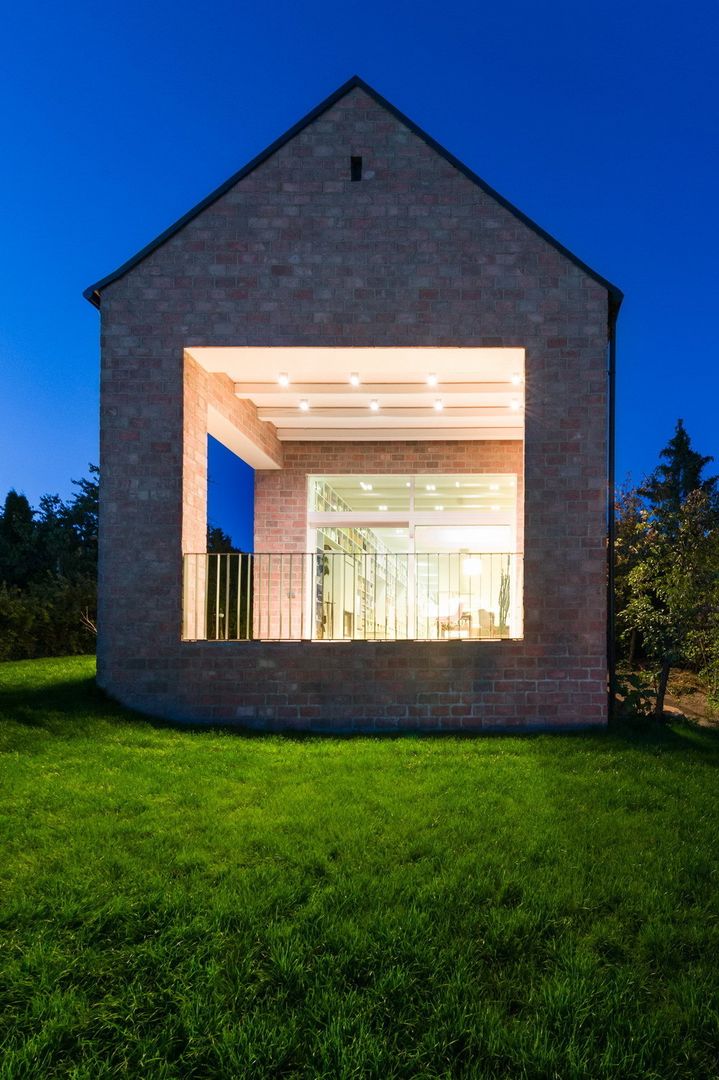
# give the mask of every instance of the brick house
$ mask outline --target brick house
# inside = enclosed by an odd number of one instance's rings
[[[608,627],[607,544],[611,521],[614,336],[621,293],[506,201],[361,80],[355,77],[140,253],[84,293],[102,315],[101,456],[98,681],[114,698],[150,714],[182,721],[222,722],[267,729],[358,730],[475,730],[583,727],[607,722]],[[253,553],[206,553],[208,432],[255,469]]]

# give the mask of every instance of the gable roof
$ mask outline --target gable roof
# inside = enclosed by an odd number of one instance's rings
[[[610,321],[615,320],[624,295],[621,290],[591,268],[551,235],[512,204],[357,75],[355,75],[341,86],[259,154],[162,233],[114,271],[85,289],[82,295],[96,307],[100,309],[100,294],[103,288],[124,276],[146,257],[156,250],[202,212],[352,90],[358,88],[362,90],[448,162],[577,267],[607,290],[609,297]]]

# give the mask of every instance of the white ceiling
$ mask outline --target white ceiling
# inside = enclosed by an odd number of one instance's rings
[[[237,396],[254,402],[260,418],[275,425],[280,440],[345,441],[523,439],[524,353],[522,349],[440,348],[245,347],[197,348],[186,350],[207,371],[224,373],[233,380]],[[360,386],[350,385],[352,372],[359,376]],[[289,378],[289,386],[279,384],[283,374]],[[436,376],[436,385],[428,385],[428,376]],[[369,405],[374,399],[380,408],[373,410]],[[308,409],[300,409],[301,401],[307,402]]]

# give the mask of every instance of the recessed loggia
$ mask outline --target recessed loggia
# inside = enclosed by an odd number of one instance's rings
[[[391,441],[411,438],[419,440],[515,440],[523,438],[524,376],[524,351],[518,348],[426,347],[242,347],[205,347],[186,350],[205,370],[229,375],[237,397],[253,403],[260,421],[271,424],[279,441]],[[279,371],[279,376],[265,382],[261,374],[267,371]]]

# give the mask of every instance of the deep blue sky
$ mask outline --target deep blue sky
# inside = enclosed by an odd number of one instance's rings
[[[0,116],[0,497],[13,485],[35,502],[44,491],[70,493],[70,481],[97,460],[98,315],[81,297],[82,289],[133,254],[356,72],[519,207],[627,294],[619,325],[618,477],[649,471],[681,415],[698,449],[719,456],[717,345],[719,120],[719,8],[716,3],[506,2],[501,4],[376,0],[355,4],[287,0],[253,3],[122,2],[7,5],[3,17]]]

